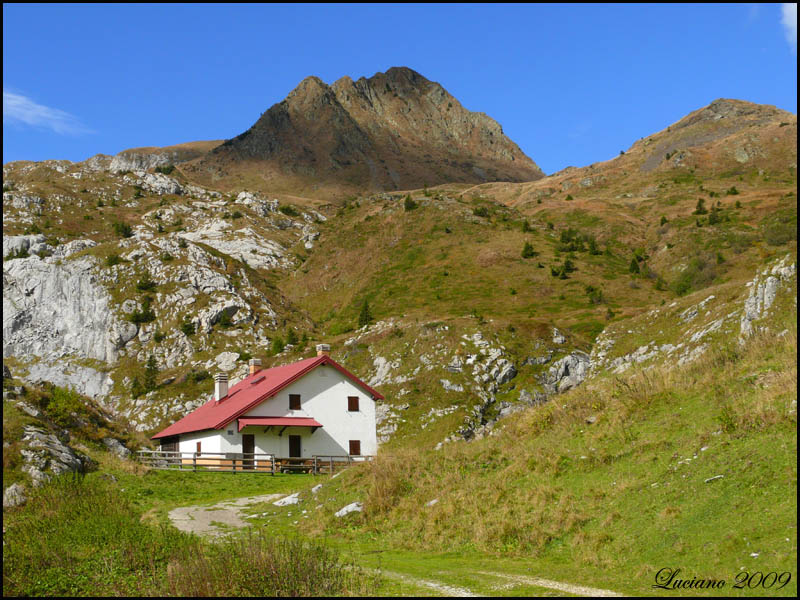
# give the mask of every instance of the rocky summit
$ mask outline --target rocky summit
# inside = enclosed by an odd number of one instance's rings
[[[454,182],[529,181],[544,177],[541,169],[504,134],[501,126],[486,114],[468,111],[439,84],[406,67],[394,67],[383,73],[355,81],[345,76],[329,86],[317,77],[307,77],[281,102],[269,108],[253,126],[238,136],[223,143],[201,158],[188,162],[183,168],[189,177],[206,184],[234,186],[245,181],[252,187],[274,191],[315,192],[326,195],[341,190],[374,191],[408,189]]]

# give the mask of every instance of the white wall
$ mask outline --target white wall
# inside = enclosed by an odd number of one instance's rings
[[[324,365],[318,367],[248,412],[245,416],[311,417],[323,425],[312,434],[308,427],[288,427],[279,438],[277,434],[283,427],[272,427],[268,433],[264,433],[265,426],[247,426],[241,433],[255,433],[256,452],[272,453],[278,456],[289,457],[289,435],[301,435],[301,456],[308,457],[315,455],[349,455],[349,440],[360,440],[362,455],[376,455],[377,449],[375,403],[369,393],[353,383],[336,369]],[[289,394],[301,394],[301,410],[289,410]],[[348,396],[357,396],[359,400],[359,412],[348,412]]]
[[[220,447],[220,439],[221,437],[217,431],[205,431],[186,434],[181,434],[178,450],[181,452],[187,452],[192,453],[196,452],[196,443],[201,441],[201,452],[218,452],[223,451]]]

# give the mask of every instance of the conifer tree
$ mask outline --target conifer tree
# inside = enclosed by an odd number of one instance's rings
[[[359,328],[363,327],[370,324],[372,322],[373,318],[372,314],[371,314],[367,300],[365,299],[363,304],[361,310],[359,317]]]
[[[144,388],[145,392],[150,392],[156,388],[156,380],[158,373],[158,368],[156,360],[152,354],[149,357],[145,367],[144,384]]]

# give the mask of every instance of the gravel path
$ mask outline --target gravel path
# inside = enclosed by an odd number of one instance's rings
[[[193,533],[207,537],[218,537],[228,534],[228,528],[239,528],[249,526],[249,522],[241,517],[241,513],[243,509],[253,504],[273,501],[285,496],[287,494],[268,494],[223,501],[211,506],[195,506],[181,507],[174,509],[168,513],[169,518],[175,527],[182,531]],[[221,528],[213,523],[221,523]]]
[[[519,584],[531,585],[560,591],[580,596],[605,597],[620,597],[624,595],[612,591],[569,584],[533,577],[507,574],[496,572],[481,572],[481,574],[494,577],[504,578]]]

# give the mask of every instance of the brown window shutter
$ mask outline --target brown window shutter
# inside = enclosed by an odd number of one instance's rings
[[[301,410],[301,396],[298,394],[289,394],[289,406],[290,410]]]
[[[201,453],[201,442],[198,441],[196,444],[196,451],[197,453]]]
[[[349,440],[349,454],[352,456],[361,456],[360,444],[360,440]]]
[[[359,411],[359,397],[355,396],[348,396],[348,411],[355,412]]]

